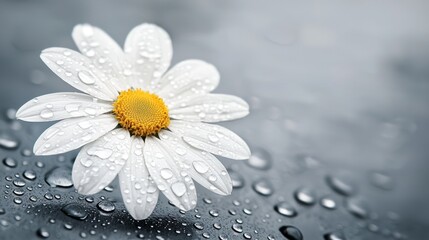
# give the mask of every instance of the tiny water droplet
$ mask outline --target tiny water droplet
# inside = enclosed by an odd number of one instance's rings
[[[293,206],[288,203],[283,201],[279,203],[274,206],[275,211],[280,214],[287,217],[294,217],[298,214],[296,210]]]
[[[271,182],[270,182],[266,179],[262,179],[255,181],[252,185],[254,191],[261,195],[265,196],[269,196],[273,194],[274,191]]]
[[[115,205],[111,202],[107,200],[102,200],[104,201],[100,201],[97,205],[97,208],[102,211],[106,213],[110,213],[114,211],[115,209]]]
[[[316,201],[316,197],[314,192],[313,191],[309,189],[303,188],[304,189],[299,189],[295,191],[294,196],[297,202],[298,202],[304,205],[314,205]]]

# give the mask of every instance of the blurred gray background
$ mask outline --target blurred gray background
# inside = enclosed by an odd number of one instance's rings
[[[37,238],[42,228],[50,233],[50,238],[77,239],[84,233],[84,238],[134,239],[141,234],[150,239],[190,239],[227,237],[231,239],[247,238],[246,232],[254,239],[288,239],[278,230],[283,226],[294,226],[300,230],[305,239],[327,239],[325,234],[337,232],[345,239],[428,239],[429,194],[427,189],[429,161],[429,1],[403,1],[304,1],[278,0],[254,1],[243,0],[127,1],[0,0],[0,108],[2,115],[0,129],[3,139],[11,138],[20,143],[17,149],[0,148],[0,158],[14,157],[17,167],[3,166],[0,171],[2,196],[0,206],[6,213],[0,216],[1,239]],[[189,58],[203,59],[217,66],[221,74],[221,83],[216,92],[237,95],[247,100],[251,107],[251,114],[245,119],[224,124],[247,140],[255,154],[253,163],[221,159],[243,186],[237,185],[232,196],[221,198],[200,188],[197,212],[179,213],[162,198],[155,211],[154,218],[140,226],[125,213],[116,182],[112,191],[106,191],[95,197],[105,196],[115,202],[117,210],[108,216],[99,213],[94,203],[83,201],[73,188],[59,189],[48,185],[43,177],[50,169],[60,166],[72,166],[73,153],[64,156],[65,164],[56,157],[44,158],[23,155],[22,151],[31,149],[35,140],[48,124],[29,124],[16,122],[10,114],[31,98],[55,91],[75,91],[52,73],[38,57],[42,49],[55,46],[76,49],[71,38],[71,32],[75,24],[88,23],[102,28],[122,45],[128,32],[135,26],[144,22],[155,23],[166,29],[172,37],[174,50],[173,64]],[[318,205],[304,206],[294,199],[294,193],[302,188],[311,189],[317,199],[328,195],[337,202],[337,210],[329,211]],[[36,181],[25,181],[36,189],[21,196],[23,203],[16,205],[13,183],[4,177],[21,178],[22,171],[32,169],[40,176]],[[71,219],[61,213],[61,207],[70,202],[82,203],[91,210],[91,219],[84,222]],[[351,197],[338,194],[325,180],[332,176],[346,178],[355,191]],[[277,214],[273,205],[286,200],[298,210],[298,216],[290,218]],[[261,179],[269,183],[272,195],[262,196],[253,186]],[[357,219],[349,204],[350,199],[365,203],[359,206],[366,214]],[[64,197],[53,201],[43,197],[46,192],[58,193]],[[65,230],[62,223],[70,223],[75,226],[72,230]],[[218,218],[207,213],[214,209],[220,211]],[[27,201],[31,195],[39,196],[36,202]],[[48,222],[49,216],[55,216],[56,224]],[[234,224],[240,224],[242,232],[234,230]],[[43,162],[45,167],[36,167],[35,162]],[[223,225],[220,229],[213,227],[214,222]],[[261,160],[267,167],[257,167]],[[205,223],[202,230],[195,223]],[[97,233],[90,233],[98,223]],[[243,209],[251,210],[251,214],[243,213]],[[236,215],[227,210],[236,209]]]

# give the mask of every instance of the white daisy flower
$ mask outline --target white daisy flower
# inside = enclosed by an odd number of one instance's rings
[[[223,127],[209,123],[231,120],[246,116],[249,112],[248,104],[240,98],[229,95],[211,93],[219,83],[219,74],[214,66],[200,60],[187,60],[179,63],[167,71],[172,58],[172,45],[169,35],[160,27],[150,24],[143,24],[136,27],[127,35],[123,51],[115,41],[99,28],[85,24],[74,27],[72,36],[81,53],[65,48],[49,48],[42,51],[41,58],[51,70],[67,83],[85,93],[54,93],[38,97],[24,104],[17,112],[17,118],[31,122],[39,122],[61,120],[46,130],[35,143],[34,150],[35,155],[51,155],[64,153],[82,147],[74,163],[72,174],[73,183],[79,193],[87,195],[95,194],[103,189],[119,174],[121,192],[126,207],[133,218],[140,220],[149,217],[155,207],[160,190],[176,207],[186,211],[195,208],[197,197],[193,180],[217,194],[229,195],[232,190],[231,180],[224,166],[214,155],[235,159],[247,159],[250,154],[249,148],[239,136]]]

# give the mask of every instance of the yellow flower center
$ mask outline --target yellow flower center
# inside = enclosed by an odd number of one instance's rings
[[[163,100],[159,97],[157,95],[146,92],[140,89],[129,89],[129,90],[120,92],[120,94],[117,99],[113,104],[113,112],[121,126],[126,129],[132,134],[136,136],[146,136],[158,133],[162,129],[169,127],[170,119],[168,113],[168,109]]]

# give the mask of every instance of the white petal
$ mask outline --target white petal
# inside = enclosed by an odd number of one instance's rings
[[[153,211],[156,205],[158,199],[159,191],[155,183],[150,176],[144,160],[143,151],[144,143],[142,138],[138,137],[132,137],[130,156],[124,167],[119,174],[119,179],[122,196],[125,205],[128,211],[134,219],[139,220],[145,219],[149,217]]]
[[[125,56],[120,46],[107,34],[102,30],[94,26],[87,24],[79,24],[73,29],[72,36],[77,46],[82,53],[84,55],[90,59],[97,68],[108,76],[113,85],[115,86],[118,91],[124,90],[129,88],[129,81],[123,73],[124,73]]]
[[[135,87],[138,87],[146,89],[152,82],[156,82],[164,73],[170,65],[173,53],[171,40],[168,34],[161,28],[155,25],[146,23],[135,27],[131,30],[126,39],[124,48],[127,62],[132,64],[134,67],[133,73],[135,81]]]
[[[99,70],[95,67],[89,59],[79,53],[69,49],[61,48],[49,48],[42,51],[40,57],[51,70],[66,82],[77,89],[103,100],[113,101],[119,95],[108,78]]]
[[[187,211],[194,208],[196,205],[196,199],[197,199],[195,187],[191,178],[178,164],[170,149],[164,147],[156,137],[150,136],[152,137],[146,137],[144,149],[144,155],[147,167],[152,178],[157,185],[159,190],[169,199],[172,204],[183,210]]]
[[[180,162],[182,166],[194,180],[201,184],[204,187],[220,195],[229,195],[232,190],[232,182],[227,171],[220,161],[213,155],[207,152],[199,150],[187,144],[177,135],[169,131],[164,130],[159,133],[161,143],[166,149],[170,149],[171,155]]]
[[[176,65],[164,75],[157,85],[156,84],[152,90],[164,98],[168,104],[173,99],[176,101],[192,96],[210,92],[215,89],[218,85],[220,77],[218,70],[212,65],[203,61],[190,59],[190,60],[182,61]]]
[[[72,179],[75,187],[80,194],[91,195],[99,192],[111,183],[125,164],[128,158],[131,142],[129,132],[123,129],[115,129],[97,140],[83,147],[76,158],[73,166],[72,175]]]
[[[169,128],[173,132],[182,136],[183,140],[192,146],[202,150],[204,150],[223,157],[240,160],[248,159],[250,156],[250,150],[246,143],[239,136],[227,129],[218,125],[209,124],[194,122],[188,122],[175,120],[170,122]]]
[[[69,118],[88,116],[97,116],[107,112],[112,111],[112,103],[101,101],[89,95],[78,93],[54,93],[41,96],[33,99],[24,104],[17,112],[16,117],[24,121],[35,122],[54,121]]]
[[[249,105],[243,100],[235,96],[220,94],[206,94],[202,95],[199,95],[187,100],[175,102],[169,106],[170,111],[169,112],[171,118],[192,121],[215,122],[226,121],[241,118],[245,116],[249,113]]]
[[[114,116],[109,114],[106,114],[94,117],[82,117],[63,120],[55,124],[42,133],[36,142],[33,150],[36,155],[52,155],[59,154],[74,150],[97,139],[116,127],[118,123]]]

